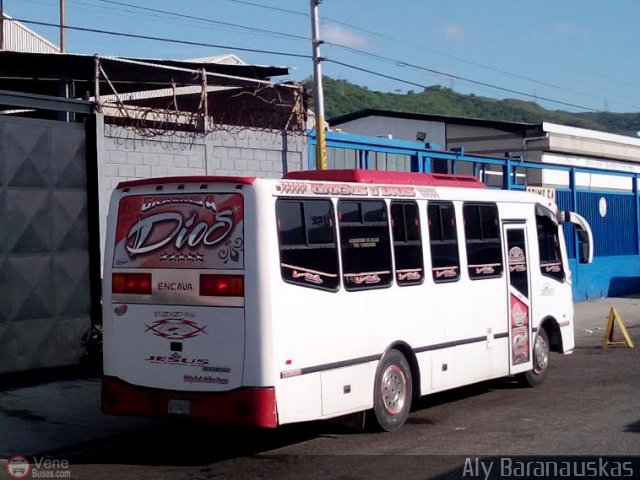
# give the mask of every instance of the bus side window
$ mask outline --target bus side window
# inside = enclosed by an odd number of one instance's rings
[[[337,291],[339,286],[338,257],[335,230],[333,208],[331,200],[299,200],[279,199],[276,203],[276,212],[280,257],[281,274],[284,281],[298,285],[333,291]]]
[[[545,216],[536,215],[536,221],[540,260],[540,267],[542,275],[550,277],[560,282],[564,282],[565,278],[565,273],[563,267],[558,232],[558,226],[549,218]]]
[[[395,273],[397,284],[402,286],[423,284],[424,278],[423,256],[420,229],[419,210],[416,202],[407,202],[391,201],[391,215],[395,263]]]
[[[338,213],[344,285],[346,289],[350,291],[384,287],[392,284],[392,267],[390,237],[386,204],[383,200],[338,200]]]
[[[464,203],[463,208],[463,216],[464,220],[467,251],[468,272],[471,279],[480,279],[498,277],[502,275],[503,269],[498,210],[495,204]]]
[[[430,242],[430,249],[432,261],[432,274],[434,282],[439,283],[455,281],[459,280],[460,276],[460,266],[454,205],[450,202],[429,202],[427,210],[428,218]]]

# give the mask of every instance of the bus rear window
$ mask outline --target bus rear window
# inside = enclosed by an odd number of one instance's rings
[[[498,210],[496,204],[481,204],[465,203],[463,207],[463,213],[465,229],[469,278],[474,279],[482,279],[502,276],[503,269]]]
[[[146,195],[127,195],[120,200],[118,208],[113,265],[114,268],[174,269],[244,269],[244,197],[238,193],[170,193]]]
[[[279,199],[276,203],[276,213],[282,278],[286,282],[313,288],[336,291],[339,286],[338,259],[333,208],[331,200],[309,200]]]
[[[392,282],[392,267],[391,250],[387,210],[385,202],[381,200],[371,200],[351,201],[339,200],[338,205],[344,285],[347,290],[359,290],[389,286]]]

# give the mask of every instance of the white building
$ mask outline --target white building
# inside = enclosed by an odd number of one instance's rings
[[[12,19],[13,18],[3,12],[3,18],[0,18],[2,25],[2,45],[0,45],[0,50],[39,53],[59,53],[59,48],[49,41],[21,23]]]

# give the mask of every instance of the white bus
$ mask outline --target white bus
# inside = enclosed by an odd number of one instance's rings
[[[549,199],[530,193],[487,189],[474,177],[361,170],[327,170],[290,173],[280,180],[239,177],[183,177],[137,180],[120,184],[111,197],[104,268],[104,350],[103,411],[111,414],[153,416],[184,416],[218,422],[269,427],[366,411],[375,425],[390,432],[405,423],[413,398],[497,377],[516,376],[530,387],[540,384],[546,376],[551,351],[570,353],[574,347],[571,277],[561,224],[570,220],[581,231],[578,258],[590,263],[594,251],[588,222],[574,213],[560,212]]]

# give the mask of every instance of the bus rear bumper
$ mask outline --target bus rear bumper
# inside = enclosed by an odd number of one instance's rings
[[[193,392],[164,390],[133,385],[113,377],[104,377],[102,383],[102,410],[104,414],[135,416],[168,417],[180,417],[236,425],[274,428],[278,426],[275,392],[274,387],[246,387],[224,392]],[[169,405],[177,402],[185,407],[181,413],[169,413]]]

